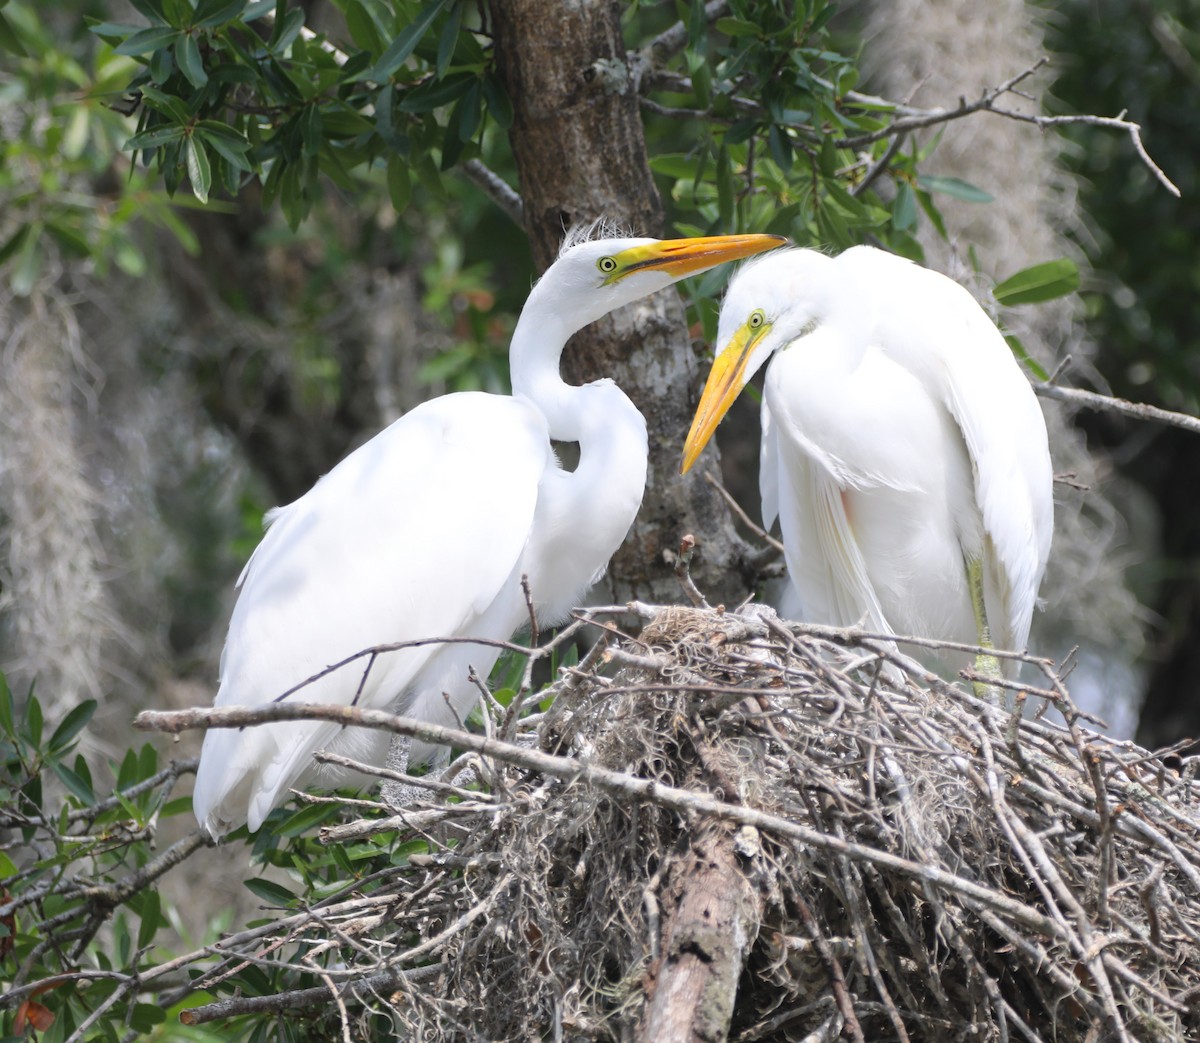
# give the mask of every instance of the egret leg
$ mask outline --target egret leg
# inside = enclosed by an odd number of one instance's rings
[[[972,558],[966,562],[968,581],[979,645],[989,649],[993,647],[987,617],[984,596],[982,559]],[[977,672],[991,678],[998,679],[1002,676],[998,657],[992,654],[981,653],[976,656],[975,667]],[[977,696],[994,704],[999,704],[1000,692],[997,686],[976,680],[974,687]]]

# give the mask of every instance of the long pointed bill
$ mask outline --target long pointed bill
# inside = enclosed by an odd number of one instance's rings
[[[626,250],[616,256],[617,265],[606,281],[610,283],[617,281],[634,272],[650,269],[660,270],[677,279],[704,271],[720,264],[751,256],[784,245],[787,241],[784,237],[766,234],[731,235],[664,240]]]
[[[747,366],[754,347],[770,327],[766,325],[753,329],[744,323],[715,358],[686,440],[680,473],[684,474],[690,469],[713,434],[717,426],[747,382]]]

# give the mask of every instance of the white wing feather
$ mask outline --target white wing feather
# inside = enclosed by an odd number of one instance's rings
[[[769,531],[779,515],[781,471],[778,442],[778,435],[767,400],[764,394],[760,411],[761,424],[759,485],[760,489],[762,522],[764,529]]]
[[[984,525],[986,605],[995,643],[1000,647],[1024,649],[1036,595],[1048,558],[1053,526],[1052,475],[1044,422],[1036,397],[1002,336],[968,292],[950,279],[911,263],[898,265],[895,258],[877,251],[855,250],[864,262],[881,264],[877,284],[890,286],[895,331],[911,331],[911,336],[890,342],[887,350],[938,395],[960,428],[974,471],[977,501]]]
[[[534,517],[539,482],[552,461],[544,418],[521,399],[481,394],[455,394],[419,406],[343,460],[305,496],[272,514],[270,527],[244,572],[225,650],[217,706],[253,705],[271,701],[333,664],[375,645],[468,633],[491,606],[520,562]],[[209,730],[193,797],[197,816],[216,832],[248,813],[252,830],[284,793],[310,771],[311,753],[338,738],[338,725],[298,722],[241,730]],[[351,703],[362,685],[357,705],[385,709],[414,684],[440,646],[430,645],[380,655],[363,682],[366,658],[302,687],[290,698],[306,702]]]

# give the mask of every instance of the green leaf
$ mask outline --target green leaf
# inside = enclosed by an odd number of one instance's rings
[[[158,892],[152,888],[142,892],[141,906],[139,910],[140,922],[137,939],[138,949],[144,948],[151,943],[158,928],[162,925],[163,919],[161,915],[161,900]]]
[[[246,6],[247,0],[199,0],[193,18],[193,25],[198,28],[215,28],[234,20],[241,15]]]
[[[914,191],[908,183],[901,181],[897,189],[892,215],[893,226],[899,231],[905,231],[913,227],[917,218],[917,205]]]
[[[379,82],[390,78],[395,71],[409,58],[424,35],[428,31],[439,14],[450,0],[432,0],[420,10],[412,21],[393,41],[376,64],[363,72],[356,78]]]
[[[768,143],[772,158],[784,173],[790,171],[793,160],[793,151],[792,144],[785,131],[777,124],[771,124],[768,130]]]
[[[162,26],[142,29],[114,48],[114,53],[122,55],[137,56],[162,49],[171,45],[179,38],[180,34],[176,29],[170,27]]]
[[[32,742],[35,747],[41,745],[44,722],[43,712],[39,701],[35,698],[30,698],[27,705],[25,714],[28,733]]]
[[[454,101],[466,93],[470,86],[477,81],[475,76],[469,73],[460,73],[449,76],[442,80],[429,83],[416,88],[406,94],[401,101],[399,107],[402,111],[417,112],[428,112]]]
[[[26,296],[31,292],[41,268],[41,238],[43,227],[40,222],[32,222],[27,227],[25,236],[17,253],[10,285],[13,292],[18,296]]]
[[[109,41],[120,41],[132,36],[146,28],[145,26],[127,23],[105,22],[100,22],[89,25],[89,32]]]
[[[113,257],[119,269],[129,275],[136,277],[140,277],[144,275],[148,267],[143,253],[133,241],[126,236],[122,235],[116,239],[113,245]]]
[[[166,47],[153,52],[150,58],[149,67],[150,77],[153,82],[159,84],[165,84],[173,74],[176,67],[173,55],[173,48]]]
[[[132,6],[151,21],[162,25],[166,20],[165,14],[161,0],[129,0]]]
[[[923,190],[917,190],[915,194],[921,207],[942,240],[949,242],[949,237],[942,214],[933,202],[931,194]]]
[[[1005,306],[1041,302],[1070,294],[1077,290],[1080,284],[1079,270],[1074,261],[1064,258],[1042,263],[1022,270],[1002,281],[993,290],[993,294],[998,303]]]
[[[387,163],[387,187],[390,200],[393,208],[397,214],[403,213],[410,201],[412,192],[411,181],[407,165],[399,156],[391,156]]]
[[[12,25],[4,15],[0,13],[0,48],[21,57],[27,57],[28,53]]]
[[[726,146],[733,146],[744,142],[753,136],[759,130],[759,125],[751,120],[739,120],[730,125],[726,131],[723,139]]]
[[[273,832],[279,837],[292,837],[301,835],[317,825],[322,824],[336,817],[339,809],[337,804],[318,803],[303,806],[281,824],[273,827]]]
[[[511,101],[505,89],[498,79],[489,74],[482,79],[482,86],[483,96],[489,113],[501,129],[507,131],[512,125],[514,114]]]
[[[167,818],[190,813],[193,809],[191,795],[175,798],[163,804],[159,812],[160,818]]]
[[[1014,355],[1030,372],[1037,379],[1044,382],[1049,380],[1049,374],[1042,365],[1028,353],[1023,344],[1017,336],[1012,334],[1005,334],[1005,339]]]
[[[95,794],[89,780],[84,779],[75,771],[60,763],[54,763],[52,766],[55,773],[71,793],[85,806],[89,806],[95,803]]]
[[[192,86],[199,89],[205,86],[208,80],[196,37],[191,34],[183,34],[177,38],[174,50],[177,65]]]
[[[243,881],[245,887],[251,891],[257,897],[273,905],[289,906],[294,902],[295,898],[291,891],[279,884],[263,878],[254,878]]]
[[[194,195],[202,203],[207,203],[211,181],[211,168],[209,158],[202,142],[194,136],[188,138],[186,150],[187,171]]]
[[[993,198],[990,194],[959,178],[950,176],[930,175],[920,175],[917,180],[919,186],[931,192],[939,192],[967,202],[984,203],[992,202]]]
[[[146,150],[153,150],[171,142],[177,141],[183,138],[185,132],[182,126],[175,125],[161,126],[136,134],[124,143],[123,149],[127,151]]]
[[[167,116],[176,123],[187,123],[192,117],[191,111],[181,98],[167,93],[147,84],[141,87],[142,94],[147,106]]]
[[[247,172],[252,169],[244,154],[252,148],[250,143],[242,134],[225,124],[212,120],[202,120],[197,123],[193,133],[220,155],[233,167]]]
[[[456,114],[458,115],[457,130],[459,140],[464,143],[471,140],[478,129],[481,115],[481,93],[479,81],[474,81],[459,104]]]
[[[716,31],[729,37],[748,36],[757,36],[762,33],[762,29],[757,23],[744,19],[732,17],[724,17],[717,19],[714,27]]]
[[[316,104],[309,104],[304,110],[300,117],[299,122],[302,144],[302,153],[305,157],[318,155],[322,141],[322,122],[320,110]]]
[[[676,179],[690,178],[696,175],[697,162],[695,157],[685,154],[678,153],[654,156],[650,160],[651,169],[656,173]]]
[[[93,699],[87,699],[76,706],[70,711],[54,731],[48,745],[49,750],[55,753],[63,751],[87,725],[97,708],[97,702]]]
[[[5,675],[0,672],[0,727],[6,736],[13,737],[15,733],[12,696]]]
[[[440,79],[446,74],[454,54],[461,26],[463,12],[465,4],[460,3],[454,5],[450,15],[440,33],[435,67],[436,73],[436,78]]]
[[[3,245],[0,245],[0,266],[10,259],[22,246],[30,230],[30,226],[22,223]]]
[[[155,1004],[145,1003],[135,1003],[129,1021],[131,1028],[143,1035],[150,1033],[156,1026],[165,1022],[167,1016],[165,1011]]]
[[[379,55],[383,49],[382,39],[374,21],[360,0],[347,0],[344,4],[344,14],[351,37],[356,46],[373,55]]]
[[[693,51],[701,49],[707,38],[707,28],[706,5],[704,0],[691,0],[691,9],[688,24],[688,46]]]
[[[282,17],[277,17],[272,35],[269,42],[269,47],[272,53],[278,54],[286,50],[299,34],[305,20],[304,8],[296,7],[291,9]]]
[[[732,166],[728,150],[722,147],[717,156],[716,166],[718,201],[718,212],[721,225],[726,228],[732,227],[733,219],[734,197]]]
[[[158,770],[158,754],[153,744],[147,742],[142,745],[138,758],[139,781],[149,778]]]

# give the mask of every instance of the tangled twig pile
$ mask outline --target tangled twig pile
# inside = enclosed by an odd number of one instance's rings
[[[1195,759],[1171,761],[1089,732],[1048,662],[1045,688],[1027,687],[1024,700],[1054,704],[1063,726],[999,708],[931,675],[886,644],[862,634],[782,623],[769,611],[656,610],[638,639],[624,638],[604,655],[623,669],[613,678],[593,669],[596,655],[560,680],[558,702],[531,720],[543,751],[475,736],[469,744],[488,792],[437,793],[386,820],[421,833],[432,847],[354,909],[325,908],[276,932],[311,957],[320,937],[358,955],[348,983],[277,998],[279,1009],[338,999],[386,1011],[416,1038],[484,1038],[711,1039],[897,1039],[1156,1040],[1200,1037],[1200,796]],[[338,842],[380,826],[366,821],[329,831]],[[234,1010],[216,1003],[196,1021]]]

